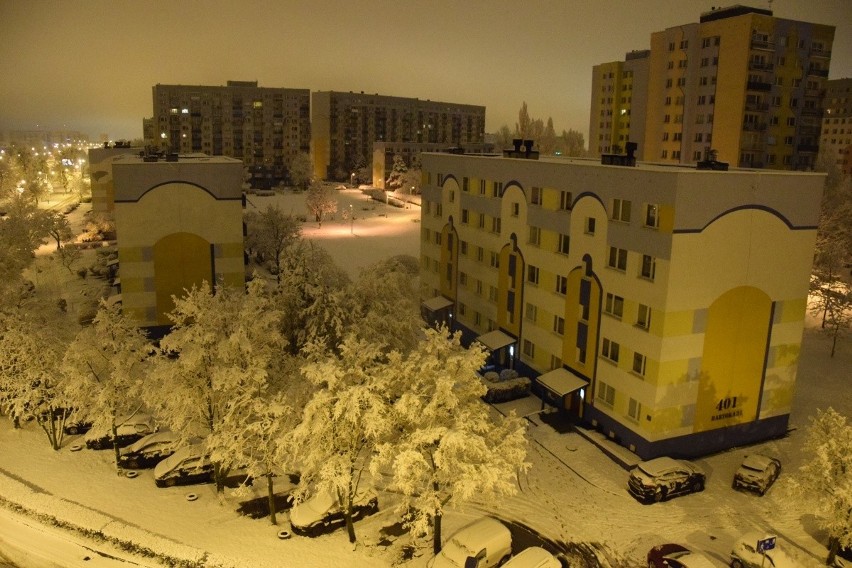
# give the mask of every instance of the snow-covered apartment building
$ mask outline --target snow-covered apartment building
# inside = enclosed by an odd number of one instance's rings
[[[243,286],[245,281],[244,253],[243,196],[242,191],[243,163],[235,158],[197,154],[140,157],[132,153],[112,158],[111,165],[114,188],[114,208],[123,312],[136,320],[140,326],[152,328],[171,324],[166,315],[174,309],[173,296],[181,296],[185,290],[204,282],[230,286]]]
[[[657,455],[694,456],[785,434],[792,404],[823,181],[822,174],[745,170],[720,171],[646,163],[628,167],[584,159],[524,159],[523,149],[508,158],[428,153],[423,155],[421,270],[423,313],[431,322],[444,320],[470,340],[477,338],[493,351],[494,358],[534,379],[535,389],[556,406],[647,459]]]

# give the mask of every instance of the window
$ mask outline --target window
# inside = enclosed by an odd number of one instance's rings
[[[668,141],[669,139],[669,132],[664,132],[662,135],[662,141]]]
[[[495,252],[491,252],[490,255],[490,266],[493,268],[499,268],[499,257],[500,259],[499,253]]]
[[[477,247],[477,261],[479,262],[483,262],[484,258],[484,249],[481,247]]]
[[[489,286],[489,301],[496,302],[498,297],[498,290],[497,288],[493,286]]]
[[[622,271],[626,270],[627,250],[614,247],[609,248],[608,266]]]
[[[437,217],[441,217],[442,215],[442,204],[440,203],[436,203],[436,209],[435,216]]]
[[[493,217],[491,221],[492,221],[491,226],[491,232],[499,234],[501,231],[501,219],[497,217]]]
[[[436,231],[434,235],[434,240],[436,245],[441,245],[442,243],[442,233]]]
[[[527,270],[527,281],[532,284],[537,285],[539,284],[539,267],[532,265],[528,265]]]
[[[540,246],[541,231],[540,227],[530,226],[529,229],[529,243],[533,245]]]
[[[673,141],[681,141],[682,139],[682,132],[675,132],[673,137]]]
[[[641,411],[641,403],[632,398],[629,400],[628,411],[628,416],[632,419],[637,421],[640,419]]]
[[[558,244],[558,252],[565,254],[569,254],[570,242],[570,237],[564,234],[560,234]]]
[[[485,180],[480,180],[479,194],[481,195],[485,195],[486,191],[486,184]]]
[[[591,235],[595,235],[595,229],[596,221],[594,217],[587,217],[585,224],[585,233]]]
[[[525,307],[525,318],[534,323],[537,319],[537,306],[528,302]]]
[[[646,356],[635,351],[634,355],[632,368],[633,372],[644,377],[646,368]]]
[[[703,133],[699,132],[697,133],[696,133],[694,141],[697,142],[703,142]]]
[[[562,367],[562,359],[555,355],[551,355],[551,359],[550,368],[553,369],[558,369]]]
[[[611,406],[614,404],[614,396],[615,392],[613,387],[599,380],[597,388],[597,397],[600,401],[605,403]]]
[[[454,203],[455,197],[455,192],[454,190],[450,190],[448,196],[448,200],[450,203]]]
[[[623,313],[624,299],[617,295],[610,293],[606,293],[605,309],[605,313],[621,319]]]
[[[559,316],[554,316],[553,331],[559,335],[564,335],[565,319]]]
[[[467,241],[460,241],[460,254],[464,256],[467,256],[468,252],[468,245]]]
[[[787,120],[787,126],[792,126],[793,128],[796,124],[796,120],[795,117],[788,117]]]
[[[492,188],[492,197],[500,197],[502,192],[503,183],[501,182],[494,182]]]
[[[560,210],[570,210],[571,206],[572,196],[571,192],[561,191],[560,194]]]
[[[645,225],[646,227],[655,228],[659,228],[659,208],[657,204],[646,204]]]
[[[478,216],[478,228],[480,229],[484,229],[485,227],[485,214],[481,213]]]
[[[512,211],[511,215],[514,217],[518,217],[519,215],[519,203],[515,202],[513,202],[511,207]]]
[[[631,202],[627,200],[618,199],[614,199],[613,204],[612,219],[617,221],[630,222]]]
[[[602,348],[602,356],[611,362],[618,363],[619,359],[619,355],[620,345],[616,342],[610,340],[604,337]]]
[[[651,280],[654,280],[655,276],[655,258],[649,255],[643,255],[641,269],[640,273],[641,277]]]
[[[650,329],[651,315],[651,308],[648,306],[643,304],[639,304],[637,318],[636,322],[636,326],[646,330]]]
[[[564,295],[567,293],[567,277],[559,275],[557,275],[556,280],[556,287],[555,289],[557,293]]]
[[[469,222],[469,210],[467,209],[462,209],[462,211],[461,220],[462,224],[468,224]]]
[[[467,177],[463,177],[462,191],[465,192],[469,192],[469,178]]]
[[[662,150],[661,153],[661,158],[663,159],[667,159],[668,157],[668,150]]]
[[[459,282],[461,286],[467,286],[468,278],[467,273],[463,272],[459,272]]]
[[[669,77],[666,81],[666,88],[671,88],[673,83],[672,79],[670,78]]]
[[[530,341],[524,338],[523,343],[523,353],[526,357],[530,358],[534,358],[534,344]]]
[[[530,202],[533,204],[541,205],[542,201],[542,188],[533,186],[531,189],[531,193]]]

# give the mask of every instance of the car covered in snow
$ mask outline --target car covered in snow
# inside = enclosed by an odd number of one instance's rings
[[[683,494],[703,491],[705,482],[705,474],[694,465],[688,462],[667,457],[660,457],[639,463],[631,472],[628,482],[628,490],[634,497],[643,502],[659,502],[669,498]]]
[[[345,525],[344,511],[335,495],[327,491],[319,491],[312,497],[293,506],[290,512],[290,519],[292,531],[296,534],[307,536],[313,536],[334,530]],[[378,497],[373,491],[364,491],[356,494],[353,500],[353,506],[352,515],[353,521],[378,512]]]
[[[178,435],[171,431],[165,430],[150,434],[128,446],[121,449],[118,461],[119,466],[126,469],[141,469],[154,467],[161,460],[172,455],[176,451],[179,440]]]
[[[115,444],[119,447],[124,447],[158,430],[155,420],[150,414],[140,413],[135,413],[131,415],[121,416],[116,419],[116,435]],[[95,432],[90,430],[85,437],[86,448],[98,450],[113,447],[113,437],[111,432]]]
[[[510,531],[503,523],[491,517],[483,517],[466,525],[450,536],[448,540],[444,543],[440,553],[433,558],[428,565],[429,568],[465,568],[472,565],[478,568],[487,568],[495,566],[499,566],[508,560],[512,553],[512,539]]]
[[[656,546],[649,551],[647,555],[647,564],[648,568],[714,568],[713,564],[705,555],[691,550],[679,544],[670,543]]]
[[[567,560],[564,564],[558,558],[543,548],[539,547],[530,547],[525,549],[518,554],[513,556],[508,562],[503,565],[503,568],[559,568],[568,567]]]
[[[213,465],[205,451],[203,442],[186,446],[176,450],[172,455],[162,460],[155,466],[154,473],[155,484],[159,487],[166,487],[199,483],[206,483],[213,480],[214,470]]]
[[[730,568],[799,568],[801,564],[791,558],[785,553],[776,540],[773,548],[761,552],[759,544],[773,537],[757,531],[753,531],[743,535],[734,544],[730,557]]]
[[[751,454],[746,456],[741,465],[737,470],[734,476],[732,485],[734,489],[743,489],[755,492],[762,496],[776,480],[780,473],[781,465],[779,460],[759,454]]]

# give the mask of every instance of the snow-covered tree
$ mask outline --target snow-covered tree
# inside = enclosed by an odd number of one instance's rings
[[[293,215],[285,214],[277,205],[273,205],[257,212],[251,211],[245,215],[248,232],[246,243],[247,248],[259,256],[261,260],[271,259],[277,271],[278,281],[280,285],[280,269],[282,256],[285,250],[299,238],[301,231],[301,224]]]
[[[142,411],[141,389],[145,375],[145,368],[153,347],[144,333],[134,321],[121,312],[121,306],[117,304],[109,305],[102,300],[92,325],[80,331],[66,351],[62,367],[63,374],[62,387],[70,405],[75,408],[76,419],[92,422],[92,431],[110,432],[114,442],[113,447],[116,464],[118,469],[119,448],[116,443],[117,431],[125,418]]]
[[[287,342],[288,351],[294,355],[300,353],[308,343],[320,343],[331,349],[342,341],[348,323],[351,319],[351,310],[346,301],[346,291],[350,281],[345,272],[336,266],[326,250],[312,242],[299,241],[288,250],[281,264],[279,284],[273,296],[274,306],[283,313],[280,322],[282,333]]]
[[[377,263],[363,270],[358,279],[352,286],[349,301],[351,308],[351,328],[360,338],[372,343],[380,343],[391,349],[407,352],[421,339],[421,330],[423,323],[419,309],[420,302],[418,285],[419,267],[414,257],[397,256]]]
[[[72,239],[74,235],[69,221],[66,215],[61,212],[53,211],[48,214],[46,218],[46,232],[55,242],[57,251],[61,249],[63,243]]]
[[[0,374],[0,406],[3,412],[9,414],[17,426],[21,420],[34,419],[45,433],[53,449],[58,450],[62,443],[64,422],[67,417],[68,406],[59,387],[59,377],[56,372],[61,362],[64,345],[46,322],[33,320],[28,313],[19,312],[12,314],[0,314]]]
[[[215,294],[205,285],[188,290],[184,297],[174,298],[175,308],[169,316],[174,327],[160,342],[161,357],[150,374],[146,397],[154,406],[159,420],[178,433],[184,443],[197,436],[205,437],[205,443],[214,467],[214,478],[218,492],[223,492],[225,475],[229,467],[243,464],[240,429],[247,426],[236,420],[225,420],[228,415],[245,416],[249,414],[247,407],[266,392],[269,362],[284,345],[278,330],[279,312],[272,308],[264,290],[265,284],[259,278],[249,283],[246,291],[240,288],[216,288]]]
[[[313,360],[302,368],[304,376],[318,389],[304,408],[302,423],[294,430],[292,438],[280,448],[282,455],[297,454],[301,475],[297,499],[302,499],[309,492],[327,491],[336,496],[343,509],[349,541],[355,543],[356,537],[352,517],[354,500],[360,489],[362,474],[367,468],[375,447],[392,433],[388,388],[391,383],[389,376],[393,369],[386,363],[380,346],[359,340],[353,335],[349,335],[340,346],[338,354],[329,353],[320,347],[314,355]]]
[[[47,233],[47,212],[38,208],[34,202],[21,193],[13,192],[12,196],[5,203],[6,215],[0,222],[0,303],[11,299],[8,294],[13,288],[17,288],[22,276],[22,270],[31,264],[35,250],[44,243]]]
[[[395,191],[403,187],[406,180],[405,175],[408,171],[408,167],[401,155],[397,154],[393,158],[393,162],[391,171],[386,181],[386,185],[387,189]]]
[[[323,219],[326,215],[333,214],[337,211],[338,204],[331,188],[320,183],[315,182],[309,187],[306,199],[306,206],[321,227]]]
[[[301,152],[293,157],[289,165],[288,170],[291,183],[296,187],[302,190],[306,189],[311,184],[313,177],[313,165],[310,157],[307,153]]]
[[[825,563],[832,566],[839,547],[852,547],[852,424],[848,423],[847,418],[830,408],[823,411],[818,410],[816,416],[811,418],[804,450],[810,459],[800,467],[798,474],[789,483],[795,493],[806,498],[815,505],[819,526],[829,534],[829,552]]]
[[[414,535],[427,534],[430,525],[434,525],[434,551],[440,552],[443,508],[450,499],[460,502],[513,495],[517,492],[516,476],[527,469],[525,428],[522,420],[514,416],[494,418],[480,398],[487,390],[475,373],[485,361],[485,354],[479,343],[466,350],[460,343],[460,333],[451,334],[444,327],[426,330],[426,337],[408,357],[390,360],[394,376],[398,377],[399,395],[394,397],[392,419],[397,437],[379,447],[378,457],[371,466],[371,472],[390,466],[392,473],[391,488],[403,496],[397,510],[405,514],[405,523]]]

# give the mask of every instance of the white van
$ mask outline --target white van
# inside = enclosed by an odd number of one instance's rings
[[[508,528],[496,519],[489,517],[484,517],[465,526],[455,533],[445,542],[441,551],[429,564],[429,568],[487,568],[497,566],[509,558],[511,554],[511,534]]]

